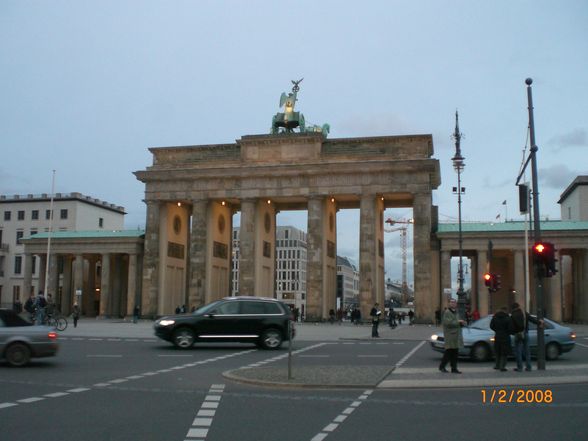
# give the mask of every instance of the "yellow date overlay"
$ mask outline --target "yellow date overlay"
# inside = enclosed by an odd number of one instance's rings
[[[552,403],[554,399],[553,392],[551,389],[481,389],[482,404],[505,404],[509,403],[522,404],[548,404]]]

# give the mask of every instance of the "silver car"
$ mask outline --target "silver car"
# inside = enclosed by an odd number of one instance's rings
[[[47,357],[56,355],[58,350],[57,335],[53,328],[45,326],[36,326],[25,320],[13,311],[9,309],[0,309],[0,359],[4,359],[12,366],[23,366],[29,363],[30,359],[34,357]]]
[[[463,339],[464,347],[459,349],[459,356],[464,357],[468,357],[475,361],[486,361],[494,356],[494,331],[490,329],[491,314],[474,322],[469,326],[463,328]],[[563,326],[549,319],[544,319],[545,352],[547,360],[555,360],[563,353],[571,351],[574,347],[576,335],[571,328]],[[537,329],[535,324],[529,321],[529,343],[532,356],[537,354]],[[440,352],[444,352],[444,337],[442,331],[431,336],[430,342],[433,350]],[[511,345],[514,345],[514,339],[511,335]]]

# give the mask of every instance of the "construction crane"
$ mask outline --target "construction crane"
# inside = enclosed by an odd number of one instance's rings
[[[393,232],[400,231],[401,254],[402,258],[402,286],[401,290],[402,296],[402,304],[406,305],[408,301],[407,269],[407,246],[408,238],[407,226],[401,226],[403,227],[391,228],[385,228],[384,231],[387,232]],[[395,220],[388,218],[385,222],[391,225],[400,224],[411,224],[415,222],[412,219],[406,220]]]

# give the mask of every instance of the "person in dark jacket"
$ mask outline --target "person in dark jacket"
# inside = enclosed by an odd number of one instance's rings
[[[372,319],[372,335],[370,335],[374,338],[379,338],[379,334],[378,329],[381,312],[379,308],[379,304],[377,303],[376,302],[370,312],[370,315]]]
[[[495,340],[494,344],[495,348],[496,363],[494,368],[503,372],[507,371],[506,364],[507,357],[510,351],[510,345],[511,319],[507,312],[507,307],[502,307],[493,317],[490,324],[490,328],[495,332]]]

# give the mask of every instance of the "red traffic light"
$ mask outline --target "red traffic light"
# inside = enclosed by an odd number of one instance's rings
[[[534,252],[539,254],[543,254],[546,249],[546,245],[540,242],[538,243],[536,243],[533,248]]]
[[[485,286],[490,287],[492,286],[492,275],[489,273],[485,273],[483,276],[485,284]]]

